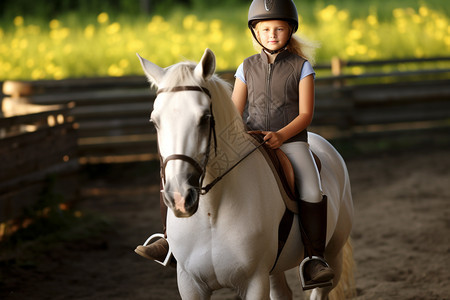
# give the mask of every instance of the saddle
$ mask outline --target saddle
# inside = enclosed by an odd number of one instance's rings
[[[264,144],[261,152],[263,154],[275,175],[283,199],[286,205],[287,209],[294,213],[298,214],[299,210],[298,209],[297,200],[299,196],[299,192],[295,185],[295,179],[294,170],[290,161],[284,152],[280,149],[271,149]],[[259,144],[263,142],[263,135],[257,132],[250,132],[250,134],[255,140]],[[321,162],[318,156],[312,152],[319,174],[321,171]]]

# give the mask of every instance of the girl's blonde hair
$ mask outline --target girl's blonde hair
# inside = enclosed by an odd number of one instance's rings
[[[292,53],[296,54],[303,58],[307,60],[313,65],[315,64],[315,55],[316,49],[320,46],[318,42],[308,40],[305,38],[298,35],[293,34],[287,47],[287,50]],[[258,42],[254,36],[252,40],[253,41],[253,45],[256,51],[261,52],[262,46]],[[259,22],[254,26],[254,30],[258,30],[258,28],[261,22]]]

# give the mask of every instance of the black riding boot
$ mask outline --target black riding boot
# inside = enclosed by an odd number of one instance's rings
[[[299,217],[302,237],[305,247],[305,258],[300,266],[300,276],[302,280],[302,285],[304,290],[327,286],[331,285],[334,277],[334,272],[332,269],[324,259],[324,253],[326,240],[327,222],[327,197],[323,196],[322,201],[317,203],[311,203],[300,200],[299,203]]]

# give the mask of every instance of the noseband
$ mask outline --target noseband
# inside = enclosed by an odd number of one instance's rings
[[[217,142],[215,128],[215,123],[211,102],[210,109],[210,126],[208,140],[207,150],[202,164],[197,161],[191,157],[183,154],[173,154],[163,159],[160,154],[161,168],[161,177],[163,185],[164,186],[166,182],[165,173],[165,169],[168,162],[174,160],[181,160],[190,164],[201,174],[199,181],[199,185],[200,193],[203,194],[202,190],[203,181],[206,174],[206,166],[208,162],[211,144],[211,136],[214,140],[214,149],[216,154],[217,148]],[[161,93],[177,92],[188,91],[197,91],[205,93],[211,99],[211,94],[209,90],[203,87],[197,86],[178,86],[176,87],[157,89],[157,96]]]

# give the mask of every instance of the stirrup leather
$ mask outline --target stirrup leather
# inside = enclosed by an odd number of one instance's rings
[[[169,246],[169,247],[167,255],[163,262],[156,259],[154,261],[164,266],[167,266],[170,262],[173,257],[173,256],[170,245],[168,242]],[[160,233],[158,233],[151,235],[145,242],[142,246],[146,246],[151,243],[151,241],[158,238],[162,238],[165,239],[165,238],[164,234]]]
[[[332,280],[324,282],[315,282],[309,283],[307,284],[304,277],[304,268],[306,263],[313,260],[317,260],[321,262],[326,266],[329,268],[330,267],[328,263],[322,258],[318,256],[313,256],[309,257],[306,257],[301,263],[299,269],[299,273],[303,290],[307,290],[322,287],[332,286]]]

